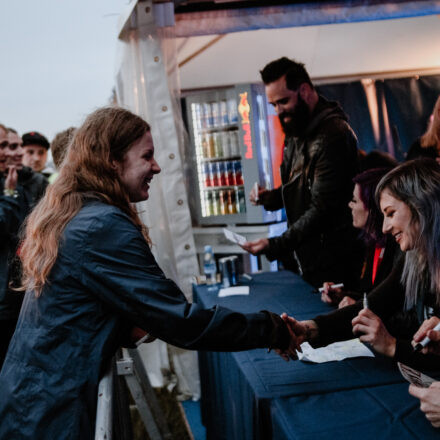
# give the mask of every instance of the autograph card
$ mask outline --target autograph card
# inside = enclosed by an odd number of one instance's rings
[[[226,238],[231,241],[240,245],[242,245],[247,242],[247,239],[243,236],[227,229],[223,227],[223,231]]]
[[[398,367],[403,377],[409,382],[419,387],[428,388],[432,383],[436,381],[436,380],[402,363],[398,362]]]

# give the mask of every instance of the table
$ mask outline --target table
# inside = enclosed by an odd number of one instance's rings
[[[412,423],[417,422],[417,429],[423,434],[420,438],[439,437],[440,432],[433,429],[418,409],[418,401],[407,393],[408,385],[401,376],[394,362],[384,357],[351,359],[323,364],[308,364],[300,362],[285,362],[275,354],[259,349],[236,353],[198,352],[202,392],[202,418],[209,439],[241,440],[248,439],[308,439],[317,438],[317,432],[325,433],[327,429],[336,431],[342,425],[344,430],[353,425],[353,429],[343,438],[372,438],[374,434],[379,438],[390,438],[382,435],[386,419],[393,422],[393,433],[403,438],[418,438],[411,433],[411,429],[393,413],[403,416],[410,414]],[[210,290],[205,286],[194,286],[194,300],[208,307],[218,304],[242,312],[253,312],[265,309],[278,313],[286,312],[300,319],[306,319],[330,311],[331,307],[321,302],[319,295],[312,293],[312,288],[298,276],[288,271],[255,274],[250,284],[250,296],[217,298],[217,290]],[[359,422],[360,417],[368,428],[364,437],[349,419]],[[345,414],[344,424],[336,419],[341,413]]]

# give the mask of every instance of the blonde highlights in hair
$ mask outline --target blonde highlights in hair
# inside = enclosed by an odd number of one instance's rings
[[[23,288],[35,290],[36,297],[40,295],[58,255],[59,245],[65,226],[80,210],[86,198],[95,198],[117,207],[129,216],[135,225],[139,227],[147,243],[151,244],[146,226],[142,224],[135,210],[130,203],[128,195],[116,171],[112,165],[112,160],[121,161],[130,147],[150,129],[149,125],[139,117],[126,110],[116,107],[100,108],[88,116],[82,126],[77,129],[71,141],[58,177],[48,188],[45,195],[27,219],[24,239],[21,247],[20,256],[23,267]]]

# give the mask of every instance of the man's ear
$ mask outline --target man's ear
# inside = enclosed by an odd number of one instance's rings
[[[115,160],[116,159],[111,159],[110,162],[111,166],[114,170],[115,171],[119,173],[121,169],[121,164],[120,162]]]
[[[299,94],[304,101],[307,102],[309,98],[311,90],[312,90],[309,84],[307,83],[303,83],[299,86],[298,90]]]

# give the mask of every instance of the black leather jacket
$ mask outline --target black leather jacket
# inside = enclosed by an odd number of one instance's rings
[[[269,239],[269,251],[267,255],[269,259],[285,259],[294,253],[300,272],[307,281],[314,285],[318,285],[329,279],[349,285],[358,279],[362,256],[362,245],[358,243],[357,234],[352,225],[352,219],[348,204],[351,199],[353,187],[352,179],[357,172],[357,139],[339,105],[320,97],[312,115],[312,119],[303,138],[286,138],[283,162],[281,166],[282,186],[265,195],[262,201],[266,209],[273,210],[285,207],[288,223],[288,230],[281,236]]]

